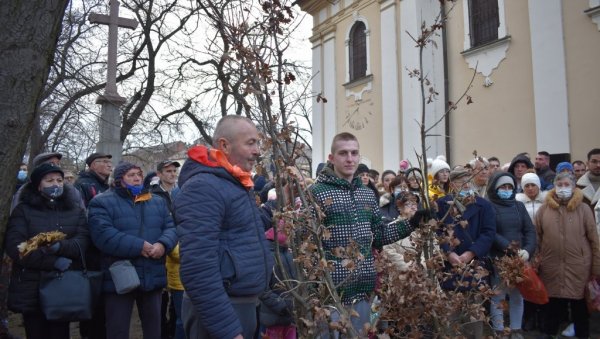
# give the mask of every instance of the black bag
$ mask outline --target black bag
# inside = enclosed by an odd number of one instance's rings
[[[68,270],[64,272],[56,271],[42,272],[40,279],[39,292],[40,305],[46,319],[56,321],[71,321],[88,320],[92,318],[93,312],[100,298],[103,276],[103,272],[93,271],[88,271],[86,265],[84,255],[78,243],[75,241],[80,253],[83,266],[83,271],[73,270]]]

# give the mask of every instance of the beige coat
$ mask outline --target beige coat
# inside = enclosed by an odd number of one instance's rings
[[[583,299],[585,285],[591,274],[600,275],[600,262],[599,239],[592,211],[587,204],[582,203],[583,197],[581,190],[575,189],[572,197],[566,205],[561,205],[557,199],[554,190],[548,192],[545,202],[536,215],[536,227],[538,238],[538,252],[540,257],[539,272],[540,278],[544,283],[550,297],[574,299]]]

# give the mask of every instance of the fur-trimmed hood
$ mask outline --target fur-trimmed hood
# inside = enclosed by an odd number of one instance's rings
[[[24,203],[36,209],[51,208],[61,210],[70,210],[79,207],[80,203],[77,199],[78,195],[73,186],[65,183],[63,187],[63,194],[59,197],[51,201],[51,200],[45,197],[36,189],[30,181],[22,187],[22,190],[18,203]]]
[[[575,211],[579,205],[583,202],[583,195],[582,191],[578,188],[574,188],[572,197],[571,197],[566,206],[568,211]],[[555,189],[552,189],[546,194],[545,203],[547,203],[550,208],[554,209],[558,209],[561,205],[561,201],[556,197]]]

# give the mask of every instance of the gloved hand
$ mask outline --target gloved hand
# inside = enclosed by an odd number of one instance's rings
[[[58,252],[61,246],[60,242],[56,242],[51,245],[42,247],[41,250],[44,254],[54,254]]]
[[[420,209],[422,210],[417,210],[413,216],[409,219],[409,222],[413,228],[416,228],[420,226],[422,221],[425,222],[435,218],[436,211],[433,209],[428,210],[424,209]]]
[[[72,260],[68,258],[64,257],[58,257],[54,263],[54,268],[62,272],[66,271],[70,266],[72,262]]]
[[[527,261],[529,258],[529,254],[526,250],[522,249],[519,249],[518,252],[519,257],[525,261]]]

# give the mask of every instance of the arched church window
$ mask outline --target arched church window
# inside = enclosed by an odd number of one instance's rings
[[[367,54],[366,31],[366,25],[361,21],[357,21],[353,26],[350,33],[349,50],[349,61],[350,81],[366,76],[367,66]]]

